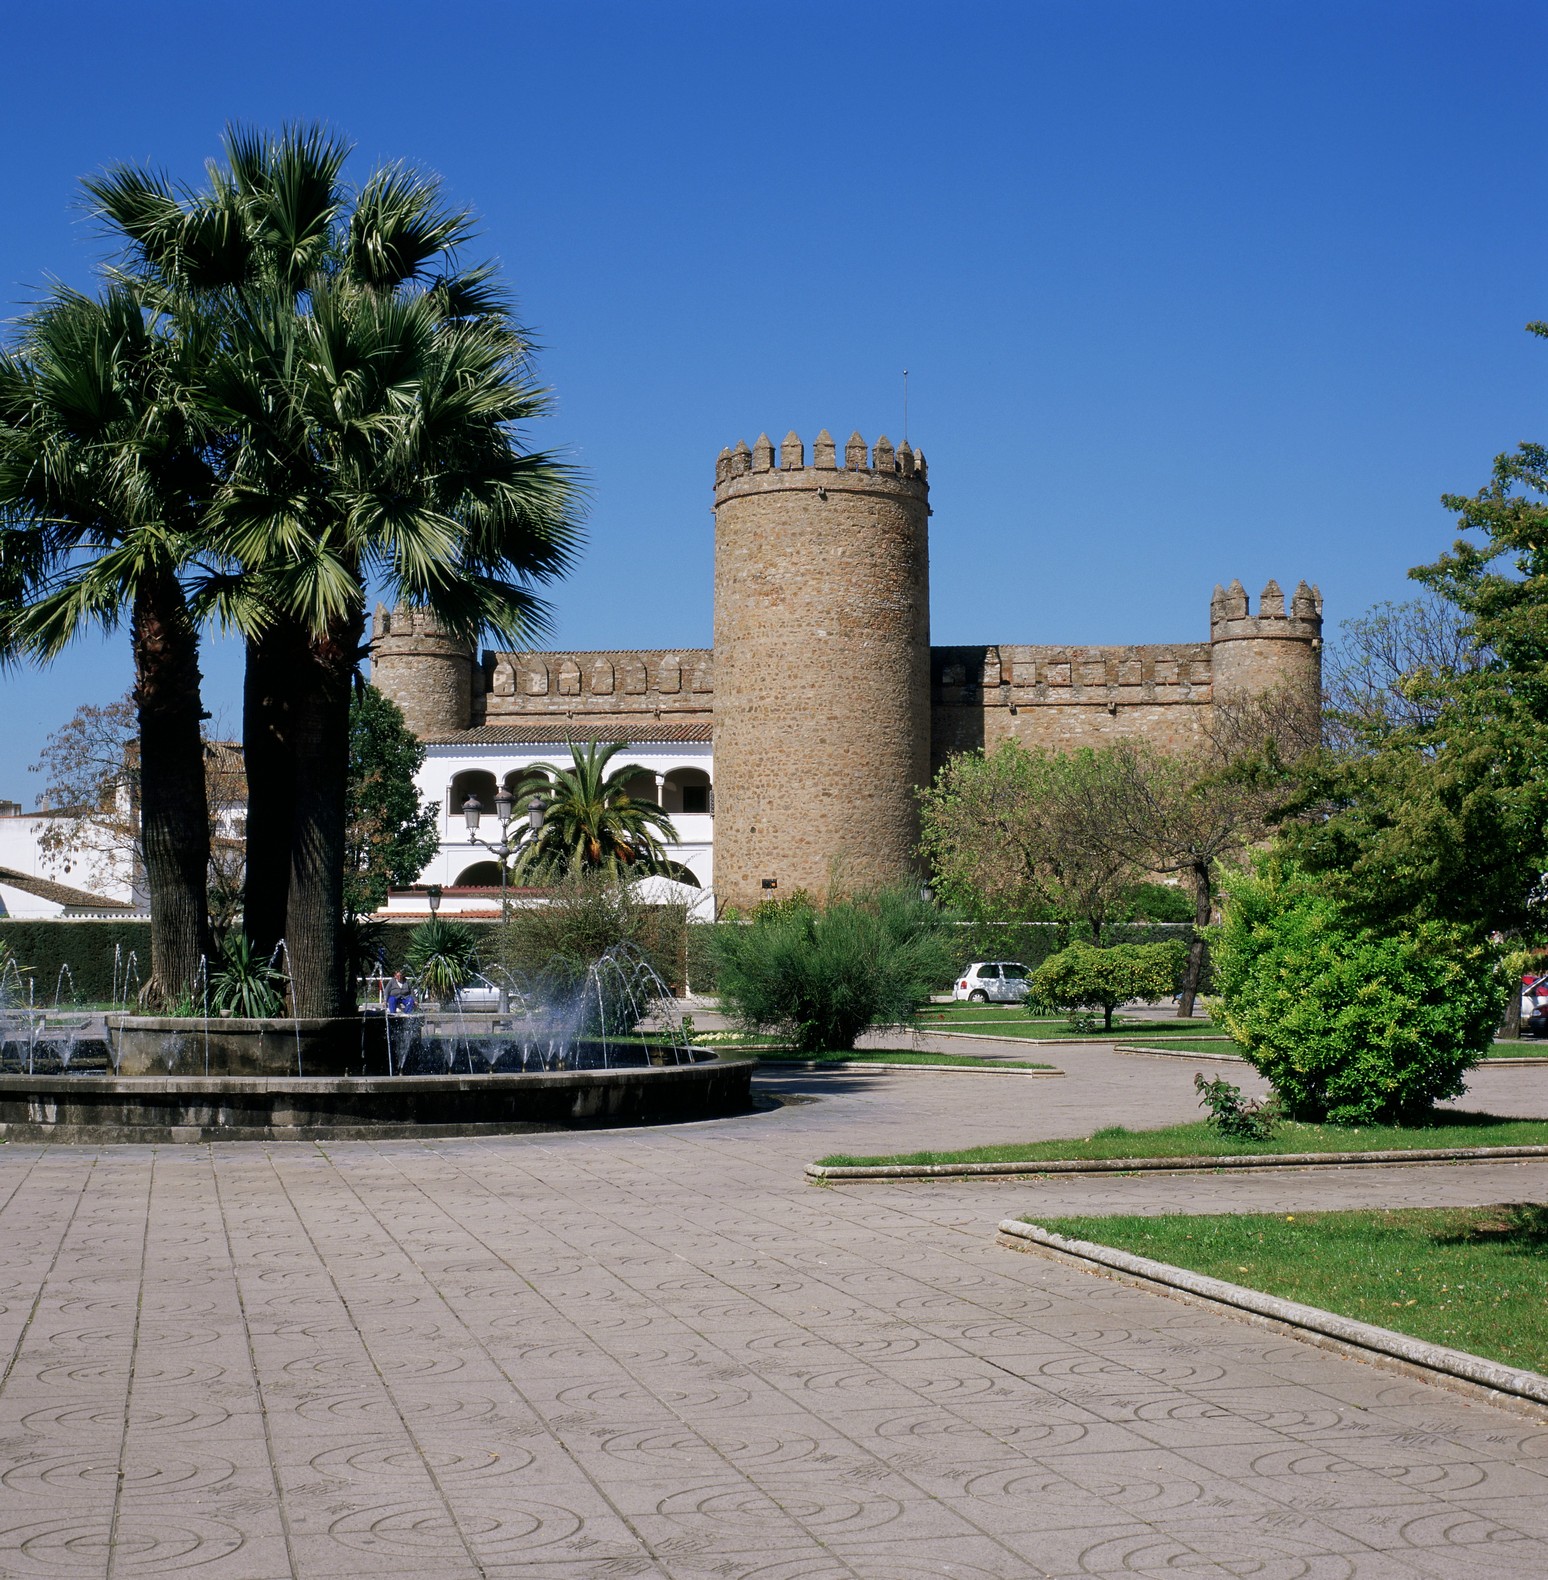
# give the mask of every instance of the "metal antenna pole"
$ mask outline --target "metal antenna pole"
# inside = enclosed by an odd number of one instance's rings
[[[903,371],[903,437],[905,444],[908,440],[908,371],[905,367]]]

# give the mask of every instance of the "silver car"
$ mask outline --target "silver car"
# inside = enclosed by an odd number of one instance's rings
[[[979,1003],[1018,1003],[1026,1001],[1030,990],[1028,967],[1018,962],[975,962],[968,966],[954,984],[952,998]]]

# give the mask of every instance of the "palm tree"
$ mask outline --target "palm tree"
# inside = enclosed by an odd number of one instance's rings
[[[135,288],[120,281],[96,299],[61,289],[21,321],[15,349],[0,357],[0,510],[6,523],[0,553],[7,602],[0,623],[0,656],[50,661],[90,625],[112,631],[128,608],[139,741],[141,845],[151,899],[152,970],[146,997],[164,1005],[190,991],[210,950],[206,895],[209,843],[197,632],[182,580],[197,546],[200,513],[215,491],[210,439],[188,394],[198,336],[174,332]]]
[[[341,940],[348,704],[363,649],[367,591],[434,610],[446,628],[473,641],[486,631],[514,645],[530,645],[548,615],[531,586],[562,573],[578,546],[578,487],[572,471],[551,454],[524,449],[520,426],[548,410],[548,395],[533,379],[529,342],[484,268],[458,269],[453,250],[471,233],[467,215],[445,207],[434,180],[396,166],[378,172],[355,194],[339,180],[346,147],[318,131],[292,130],[275,139],[232,132],[207,192],[189,195],[144,172],[117,170],[92,187],[100,207],[129,240],[132,271],[175,298],[192,293],[221,316],[223,348],[209,376],[209,405],[236,440],[210,518],[215,549],[234,569],[203,584],[204,605],[243,632],[249,648],[243,724],[251,779],[246,927],[262,942],[287,937],[297,1012],[328,1015],[344,1008]]]
[[[665,856],[662,843],[676,841],[679,835],[667,814],[656,803],[635,798],[625,789],[628,781],[642,770],[633,763],[609,769],[609,764],[626,747],[624,742],[570,744],[571,764],[564,768],[547,763],[531,764],[513,793],[519,805],[535,794],[545,803],[542,829],[518,856],[512,872],[526,878],[556,876],[579,870],[605,873],[611,876],[678,875],[682,870]]]

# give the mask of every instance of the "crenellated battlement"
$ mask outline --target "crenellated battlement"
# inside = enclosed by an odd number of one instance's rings
[[[1319,589],[1300,580],[1291,598],[1287,613],[1285,596],[1277,581],[1270,579],[1259,596],[1257,615],[1250,612],[1248,595],[1239,579],[1224,588],[1216,584],[1210,606],[1211,641],[1260,640],[1317,642],[1321,640],[1323,599]]]
[[[516,723],[551,718],[708,718],[713,704],[713,653],[707,649],[671,650],[613,650],[558,652],[484,652],[474,703],[474,721],[479,724]]]
[[[813,441],[811,464],[806,465],[804,441],[792,429],[777,448],[765,432],[749,447],[744,439],[721,451],[715,467],[716,501],[742,491],[761,491],[769,486],[820,489],[830,486],[845,487],[901,484],[912,490],[925,491],[929,480],[924,452],[913,449],[906,440],[896,448],[884,434],[870,447],[857,430],[847,441],[840,466],[837,445],[826,428]]]

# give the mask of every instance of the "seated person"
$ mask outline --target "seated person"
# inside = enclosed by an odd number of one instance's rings
[[[386,1013],[407,1013],[413,1011],[416,1006],[413,991],[404,974],[401,967],[393,973],[386,987]]]

